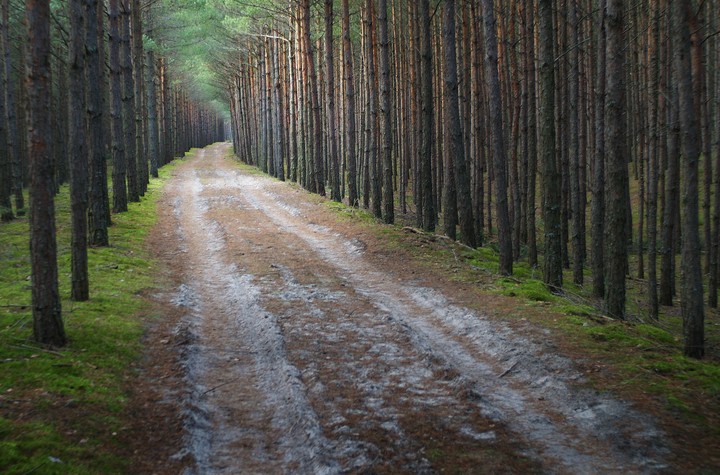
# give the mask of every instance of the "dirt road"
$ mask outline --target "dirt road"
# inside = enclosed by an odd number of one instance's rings
[[[626,403],[584,387],[582,374],[537,333],[522,336],[505,325],[456,304],[450,288],[432,288],[413,279],[412,264],[379,258],[349,223],[340,223],[328,208],[298,188],[241,169],[227,158],[230,145],[222,144],[206,148],[179,166],[164,192],[159,227],[163,249],[158,250],[177,282],[176,292],[166,297],[181,313],[171,337],[183,366],[182,390],[176,395],[183,408],[184,448],[174,455],[188,473],[423,473],[452,472],[653,473],[665,470],[668,451],[662,434],[649,417]]]

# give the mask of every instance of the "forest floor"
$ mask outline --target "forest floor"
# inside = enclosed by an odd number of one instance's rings
[[[176,167],[159,203],[159,221],[149,241],[153,252],[163,265],[168,287],[149,296],[163,318],[153,322],[148,331],[141,375],[135,379],[130,409],[134,472],[141,473],[559,473],[663,473],[720,466],[711,443],[678,422],[641,393],[608,391],[614,376],[605,363],[566,343],[557,332],[524,318],[502,318],[518,306],[510,298],[479,292],[469,283],[433,274],[401,248],[389,246],[359,220],[344,220],[321,199],[294,186],[266,177],[229,159],[229,144],[217,144],[199,151]]]

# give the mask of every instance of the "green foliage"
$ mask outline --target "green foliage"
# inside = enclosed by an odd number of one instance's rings
[[[154,285],[154,264],[144,250],[144,241],[156,218],[155,208],[160,186],[169,175],[170,166],[160,170],[161,179],[152,181],[146,195],[140,203],[131,203],[128,212],[112,216],[114,224],[110,229],[111,248],[89,248],[89,268],[92,298],[87,302],[72,302],[68,299],[70,291],[70,213],[67,187],[63,187],[57,198],[58,256],[64,322],[70,343],[60,351],[46,351],[31,340],[32,323],[29,280],[28,223],[26,218],[0,225],[0,424],[0,473],[127,473],[127,462],[106,450],[119,444],[115,435],[123,426],[122,414],[127,398],[125,382],[140,353],[144,319],[150,307],[139,295],[141,291]]]

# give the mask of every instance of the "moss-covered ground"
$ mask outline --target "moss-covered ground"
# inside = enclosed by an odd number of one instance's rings
[[[0,226],[0,473],[69,474],[127,473],[128,460],[120,455],[123,451],[121,432],[126,429],[124,412],[128,395],[127,380],[131,377],[142,348],[141,338],[146,321],[154,317],[142,293],[156,285],[154,263],[145,250],[145,239],[156,219],[156,203],[161,187],[170,174],[173,164],[161,168],[160,178],[151,180],[148,191],[139,203],[130,203],[128,212],[113,215],[110,230],[110,247],[89,249],[90,301],[73,303],[70,299],[70,210],[67,186],[63,186],[56,198],[59,281],[62,298],[62,314],[69,343],[62,349],[45,349],[32,341],[32,327],[28,222],[26,216]]]

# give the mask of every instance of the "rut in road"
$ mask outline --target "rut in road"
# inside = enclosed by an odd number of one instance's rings
[[[185,311],[176,331],[187,383],[185,399],[186,448],[175,457],[191,457],[186,473],[432,473],[453,469],[505,472],[542,471],[557,473],[650,473],[663,471],[668,452],[663,436],[649,416],[608,395],[584,388],[582,374],[540,337],[514,334],[508,327],[453,303],[452,296],[416,283],[398,271],[403,263],[384,263],[370,257],[363,242],[334,221],[329,210],[302,190],[240,168],[228,158],[229,144],[215,144],[178,166],[161,199],[161,217],[175,230],[165,237],[175,257],[168,265],[177,271],[180,284],[173,302]]]

